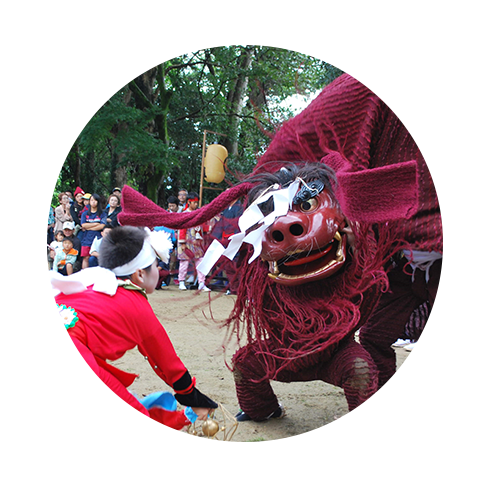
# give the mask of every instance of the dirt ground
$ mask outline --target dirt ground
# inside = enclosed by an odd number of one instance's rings
[[[221,347],[226,331],[220,323],[227,317],[233,306],[235,298],[216,291],[210,292],[211,298],[209,303],[207,292],[201,294],[193,290],[180,291],[176,285],[172,284],[149,295],[150,303],[169,335],[178,354],[190,372],[197,380],[197,388],[219,403],[233,416],[239,411],[232,374],[226,366],[225,361],[230,362],[235,346],[230,347],[225,354]],[[348,412],[343,390],[320,381],[289,383],[272,382],[273,387],[287,415],[283,418],[261,423],[245,422],[239,424],[231,440],[245,442],[274,440],[301,434],[325,425],[343,416]],[[120,368],[141,375],[129,389],[140,397],[156,391],[170,390],[154,373],[148,363],[136,349],[128,353],[114,364]],[[409,353],[403,349],[396,349],[399,367]],[[223,417],[217,409],[215,416],[221,422]]]

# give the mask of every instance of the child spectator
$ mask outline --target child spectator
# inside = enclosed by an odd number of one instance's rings
[[[62,242],[64,238],[64,234],[62,229],[55,234],[54,242],[53,240],[48,247],[48,252],[47,256],[49,265],[49,269],[52,269],[55,256],[58,250],[62,249]]]
[[[53,269],[64,275],[70,276],[69,275],[73,274],[74,267],[78,254],[77,250],[74,249],[72,240],[69,238],[64,238],[62,242],[62,248],[57,251],[54,258]]]
[[[59,277],[54,273],[51,277],[52,286],[58,293],[55,298],[69,334],[78,350],[101,380],[127,403],[149,417],[173,428],[180,429],[190,422],[183,413],[159,407],[147,408],[126,389],[138,376],[125,372],[106,362],[119,359],[126,352],[137,347],[139,351],[148,361],[157,375],[175,391],[175,398],[182,405],[191,407],[198,418],[206,419],[210,410],[217,407],[216,403],[195,388],[195,382],[178,356],[165,330],[156,317],[145,295],[153,292],[158,281],[157,255],[167,261],[171,243],[154,241],[152,237],[163,238],[162,233],[148,233],[142,228],[125,226],[112,229],[102,242],[100,250],[100,267],[86,269],[69,278]]]
[[[81,246],[82,268],[83,269],[89,266],[90,248],[95,237],[100,235],[101,232],[105,225],[101,222],[102,214],[100,195],[94,194],[90,197],[89,204],[89,209],[84,211],[81,218]]]
[[[188,229],[183,229],[179,230],[178,247],[179,273],[179,290],[186,290],[185,281],[187,274],[190,260],[192,261],[195,267],[201,262],[204,254],[203,243],[203,231],[208,229],[208,226],[198,226]],[[186,212],[190,212],[198,208],[199,199],[197,193],[190,192],[187,197],[187,205]],[[211,291],[205,284],[205,275],[196,269],[198,281],[198,289],[202,291]]]

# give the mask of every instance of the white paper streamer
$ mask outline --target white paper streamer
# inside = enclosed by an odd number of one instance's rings
[[[289,187],[282,189],[276,189],[280,186],[274,185],[269,188],[246,209],[239,219],[238,224],[241,232],[231,236],[227,249],[215,239],[205,253],[203,260],[196,268],[206,276],[222,255],[231,260],[232,260],[239,250],[243,242],[253,245],[253,254],[248,263],[252,262],[262,253],[262,242],[264,233],[274,222],[279,217],[286,215],[292,205],[292,201],[300,186],[301,179],[296,179]],[[258,206],[271,198],[272,196],[274,203],[274,210],[265,217]],[[258,224],[260,226],[246,234],[247,229]]]

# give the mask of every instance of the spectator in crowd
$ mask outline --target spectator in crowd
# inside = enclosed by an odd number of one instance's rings
[[[91,195],[90,193],[86,193],[82,196],[82,200],[84,207],[84,208],[82,212],[83,215],[83,211],[87,210],[89,208],[89,204]]]
[[[69,199],[66,193],[61,193],[58,195],[59,205],[55,209],[54,214],[55,222],[54,229],[54,233],[62,229],[63,224],[69,221],[73,221],[70,209],[70,204]]]
[[[167,287],[170,283],[170,279],[171,279],[170,275],[169,264],[168,264],[161,260],[158,260],[157,267],[158,267],[159,277],[158,282],[156,286],[156,290],[160,290],[161,288],[164,283]]]
[[[100,196],[94,193],[90,198],[89,203],[89,208],[82,213],[81,222],[81,245],[82,269],[89,267],[90,248],[95,237],[99,236],[105,224],[101,222],[102,217],[101,200]]]
[[[238,200],[234,200],[220,215],[211,233],[211,236],[219,241],[223,246],[227,247],[229,243],[229,238],[236,233],[239,232],[238,221],[243,212],[243,204]],[[237,255],[232,261],[224,258],[224,268],[228,281],[228,287],[227,294],[236,294],[239,282],[239,278],[236,269]]]
[[[111,225],[105,225],[101,232],[101,237],[95,237],[90,248],[89,267],[95,267],[99,265],[99,252],[100,246],[105,236],[111,231],[112,227]]]
[[[73,249],[73,241],[69,238],[64,238],[62,242],[62,248],[58,250],[55,256],[53,265],[53,269],[64,275],[69,275],[73,274],[74,268],[78,254],[77,250]]]
[[[64,234],[62,229],[55,234],[54,239],[48,246],[48,251],[47,256],[49,267],[51,270],[53,267],[54,258],[58,250],[62,249],[62,242],[64,238]]]
[[[167,200],[167,211],[170,212],[178,212],[179,206],[179,199],[174,196],[169,196]]]
[[[54,237],[54,229],[55,223],[54,210],[52,206],[49,207],[49,212],[47,228],[47,244],[49,244],[53,241]]]
[[[108,200],[108,204],[107,208],[103,212],[103,214],[101,222],[110,226],[111,227],[116,227],[119,225],[117,217],[121,211],[120,202],[120,197],[116,194],[111,194]]]
[[[180,189],[178,193],[178,212],[183,212],[187,207],[187,201],[188,191],[185,189]]]
[[[164,226],[158,226],[153,229],[156,231],[162,231],[170,233],[173,246],[170,255],[170,259],[167,267],[162,267],[163,270],[167,269],[169,272],[167,277],[164,282],[168,285],[170,278],[172,274],[176,274],[175,272],[178,267],[177,253],[177,249],[178,231],[168,228]],[[174,196],[170,196],[167,200],[167,211],[174,213],[178,212],[178,208],[179,200]],[[160,278],[162,278],[162,272],[160,269]],[[163,263],[163,266],[167,266],[167,264]]]
[[[79,187],[77,187],[74,193],[74,202],[71,206],[70,210],[73,220],[75,223],[75,228],[77,233],[80,228],[80,224],[82,211],[84,210],[85,206],[83,202],[83,195],[86,193]]]
[[[78,254],[76,262],[73,266],[73,272],[77,272],[82,268],[81,247],[81,241],[79,237],[75,233],[75,226],[74,222],[70,221],[64,223],[62,230],[65,238],[69,238],[72,240],[74,249],[77,250]]]
[[[204,241],[203,236],[203,232],[209,230],[208,226],[197,226],[193,228],[179,230],[178,250],[179,270],[179,290],[186,290],[185,282],[190,261],[192,261],[195,268],[202,260],[204,253],[203,245]],[[199,199],[196,193],[192,192],[187,195],[187,206],[186,211],[191,212],[198,208]],[[210,290],[205,284],[205,275],[196,269],[198,281],[198,290],[210,292]]]

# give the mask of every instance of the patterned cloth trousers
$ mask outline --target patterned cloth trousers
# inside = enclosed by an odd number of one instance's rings
[[[341,342],[332,355],[323,361],[308,368],[296,371],[292,370],[282,370],[272,379],[281,382],[296,382],[318,380],[343,388],[349,409],[349,422],[353,431],[361,437],[368,437],[376,425],[372,410],[377,384],[377,370],[372,360],[363,347],[352,339],[348,339]],[[259,382],[255,382],[265,377],[265,363],[262,355],[258,353],[253,345],[247,345],[239,350],[233,357],[236,392],[240,407],[252,420],[259,421],[264,420],[279,408],[278,400],[267,378]]]

